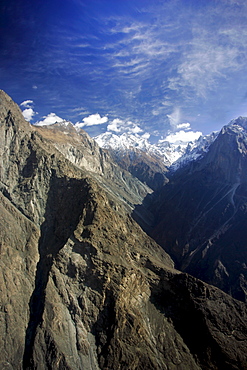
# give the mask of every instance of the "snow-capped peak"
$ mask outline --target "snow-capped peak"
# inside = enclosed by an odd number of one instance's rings
[[[100,147],[108,149],[118,150],[122,150],[137,149],[147,152],[148,152],[151,147],[151,145],[148,141],[145,135],[132,134],[124,133],[120,135],[115,134],[111,132],[106,132],[104,133],[99,135],[95,137],[94,138]]]
[[[148,140],[148,135],[129,134],[125,133],[118,135],[111,132],[107,132],[94,137],[94,138],[100,147],[113,150],[114,151],[130,151],[135,149],[163,158],[164,164],[174,170],[191,161],[196,159],[206,152],[210,144],[213,142],[217,135],[217,132],[207,136],[201,136],[195,135],[195,140],[188,142],[181,139],[170,143],[167,139],[160,140],[155,144],[151,144]]]

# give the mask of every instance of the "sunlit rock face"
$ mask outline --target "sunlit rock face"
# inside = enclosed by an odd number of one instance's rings
[[[150,234],[172,257],[176,263],[176,267],[220,288],[234,297],[243,301],[247,301],[247,250],[246,246],[247,234],[247,224],[246,220],[247,212],[247,138],[246,124],[247,119],[240,117],[224,127],[205,155],[200,161],[196,161],[176,173],[170,180],[169,184],[153,197],[152,204],[149,208],[154,215],[154,220]]]
[[[0,247],[0,369],[28,369],[190,369],[245,369],[247,361],[246,347],[247,343],[247,312],[245,303],[233,299],[222,291],[175,269],[172,260],[156,242],[145,234],[129,214],[132,206],[127,207],[123,194],[129,194],[129,199],[135,199],[139,191],[132,180],[125,181],[126,188],[118,193],[116,183],[108,186],[96,169],[101,167],[96,162],[93,167],[80,165],[57,145],[55,140],[24,121],[17,107],[4,92],[0,92],[0,175],[0,230],[1,234]],[[90,150],[85,142],[85,150],[88,156]],[[114,177],[114,171],[108,175]]]

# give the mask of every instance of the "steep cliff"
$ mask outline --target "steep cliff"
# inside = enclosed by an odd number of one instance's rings
[[[0,256],[0,326],[1,330],[0,349],[0,369],[7,369],[213,369],[245,369],[247,365],[246,347],[247,343],[247,312],[245,304],[235,300],[223,292],[173,268],[173,261],[153,240],[144,233],[128,214],[125,201],[105,187],[103,180],[98,181],[98,174],[82,166],[75,165],[44,135],[24,121],[17,107],[4,92],[0,92],[0,140],[1,166],[0,226],[1,233]]]

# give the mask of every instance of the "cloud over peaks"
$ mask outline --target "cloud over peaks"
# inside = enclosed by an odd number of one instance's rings
[[[108,122],[108,118],[107,116],[101,117],[100,114],[96,113],[96,114],[89,115],[89,116],[84,118],[82,121],[83,122],[77,122],[75,125],[75,127],[81,128],[86,127],[97,125],[100,125],[105,123]]]
[[[188,131],[180,130],[180,131],[168,135],[164,140],[169,142],[173,144],[179,144],[180,142],[185,143],[196,140],[202,135],[202,132],[196,131]]]
[[[55,123],[63,122],[64,120],[60,117],[58,116],[54,113],[49,113],[48,115],[43,117],[43,120],[39,121],[35,123],[36,126],[51,125]]]
[[[107,131],[112,132],[119,133],[138,134],[142,132],[144,131],[137,125],[137,124],[130,121],[127,121],[127,122],[120,119],[116,118],[107,126]]]

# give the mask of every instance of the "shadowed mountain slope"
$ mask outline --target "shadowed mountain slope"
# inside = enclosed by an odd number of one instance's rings
[[[153,223],[150,230],[150,234],[172,257],[176,263],[176,267],[220,288],[234,297],[241,300],[246,301],[247,293],[247,250],[246,246],[247,234],[247,136],[246,126],[247,119],[241,117],[223,128],[220,134],[210,147],[208,152],[201,161],[196,161],[175,174],[170,181],[160,192],[153,195],[149,210],[154,216]]]

